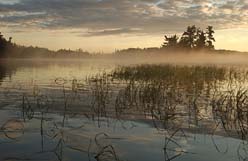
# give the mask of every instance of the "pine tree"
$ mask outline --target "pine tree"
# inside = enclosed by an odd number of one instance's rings
[[[197,33],[196,48],[199,49],[204,49],[206,46],[206,37],[204,31],[203,32],[200,28],[199,30],[198,28]]]
[[[178,39],[180,38],[176,35],[171,36],[169,37],[165,35],[165,41],[162,46],[164,48],[177,48],[178,44]]]
[[[207,37],[207,47],[210,49],[214,49],[213,41],[214,43],[215,41],[215,39],[213,35],[215,33],[213,29],[213,26],[208,26],[207,29],[207,33],[206,31]]]
[[[197,30],[195,25],[191,26],[188,26],[187,29],[188,30],[184,32],[182,36],[182,40],[185,47],[190,48],[191,48],[191,49],[195,47],[195,43],[197,35],[196,32]]]

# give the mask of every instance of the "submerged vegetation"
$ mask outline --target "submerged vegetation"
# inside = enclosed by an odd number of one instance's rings
[[[35,128],[39,127],[37,135],[40,136],[40,152],[32,154],[29,158],[24,158],[29,155],[19,155],[15,158],[4,158],[15,160],[36,160],[34,156],[44,154],[54,154],[57,160],[65,160],[69,153],[73,156],[83,156],[84,159],[100,161],[108,160],[121,161],[129,160],[121,148],[122,145],[128,143],[129,147],[133,144],[138,144],[135,141],[130,143],[126,140],[132,139],[121,133],[132,133],[134,129],[139,128],[139,122],[146,124],[154,128],[159,133],[155,136],[162,139],[164,144],[158,148],[163,151],[164,160],[169,161],[185,155],[196,155],[194,152],[185,148],[182,140],[190,140],[191,135],[203,134],[212,136],[212,142],[217,151],[221,152],[222,146],[218,145],[218,140],[213,139],[217,135],[242,139],[237,149],[237,154],[241,161],[248,158],[246,151],[248,132],[247,127],[248,123],[247,107],[248,103],[247,80],[247,69],[242,69],[231,67],[167,65],[136,65],[134,66],[121,66],[116,68],[110,72],[101,72],[95,75],[89,76],[83,80],[58,78],[54,80],[53,84],[54,88],[44,90],[37,84],[33,84],[27,89],[20,89],[19,95],[15,100],[19,105],[20,113],[19,118],[15,121],[7,121],[2,127],[0,131],[6,137],[13,142],[10,144],[15,144],[15,142],[22,139],[22,135],[29,135],[29,124],[35,121]],[[112,129],[116,130],[116,125],[121,132],[118,135],[105,129]],[[7,89],[4,93],[5,98],[11,99],[9,91]],[[228,149],[223,152],[227,153]]]

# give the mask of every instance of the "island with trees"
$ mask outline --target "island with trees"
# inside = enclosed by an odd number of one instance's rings
[[[225,50],[216,50],[214,44],[215,40],[214,35],[215,32],[213,26],[209,26],[204,30],[194,25],[188,26],[181,36],[176,35],[178,34],[170,35],[165,35],[164,41],[160,47],[144,48],[131,48],[118,50],[107,55],[121,56],[119,55],[131,56],[145,54],[157,54],[178,53],[190,53],[195,52],[218,53],[229,53],[227,54],[234,53],[246,53],[244,52],[233,51]],[[23,59],[28,58],[87,58],[98,57],[99,55],[103,56],[105,54],[99,53],[90,53],[81,49],[75,50],[66,49],[62,49],[55,51],[50,50],[46,48],[37,47],[29,46],[29,47],[18,45],[12,42],[12,37],[6,39],[0,32],[0,58],[19,58]]]
[[[194,25],[192,26],[188,26],[186,31],[183,33],[181,37],[176,36],[178,35],[169,36],[165,35],[165,41],[163,45],[162,44],[162,48],[176,50],[214,50],[214,45],[213,43],[215,42],[214,33],[215,33],[212,26],[208,26],[205,31],[200,28],[198,28]]]

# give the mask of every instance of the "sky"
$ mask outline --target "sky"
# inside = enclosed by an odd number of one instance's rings
[[[195,25],[204,29],[209,25],[214,26],[216,42],[214,46],[218,49],[227,49],[243,51],[248,51],[248,0],[0,0],[0,31],[7,37],[12,36],[14,42],[23,45],[30,45],[44,47],[54,50],[62,48],[71,49],[76,49],[81,48],[88,51],[99,52],[111,52],[117,49],[133,47],[138,47],[142,48],[149,47],[160,47],[163,42],[165,33],[169,35],[174,33],[181,34],[188,25]]]

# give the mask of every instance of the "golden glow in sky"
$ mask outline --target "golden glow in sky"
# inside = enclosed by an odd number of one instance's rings
[[[98,52],[113,52],[115,49],[132,48],[160,47],[163,42],[164,35],[176,33],[181,34],[188,25],[195,25],[204,29],[209,25],[214,26],[216,42],[214,46],[218,49],[223,49],[244,51],[248,51],[248,0],[187,0],[188,1],[180,0],[43,0],[38,2],[35,0],[0,0],[0,22],[1,32],[7,37],[12,36],[15,43],[23,45],[30,45],[44,47],[55,50],[63,48],[69,49],[76,49],[81,48],[84,50]]]
[[[6,36],[10,36],[14,37],[14,42],[18,44],[22,44],[28,46],[32,45],[35,46],[46,47],[53,50],[57,50],[62,48],[71,49],[78,49],[80,48],[88,51],[95,52],[112,52],[116,49],[134,48],[138,47],[142,48],[151,47],[160,47],[164,40],[163,35],[115,35],[105,36],[83,37],[76,36],[67,31],[53,31],[55,32],[47,31],[43,31],[35,32],[37,31],[18,33],[13,33],[6,31]],[[248,51],[248,44],[247,46],[248,38],[248,29],[227,29],[225,30],[216,30],[215,37],[216,40],[215,45],[216,49],[222,49],[244,51]]]

